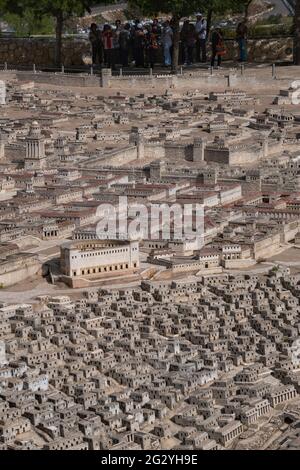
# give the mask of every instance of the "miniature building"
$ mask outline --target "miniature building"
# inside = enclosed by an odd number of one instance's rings
[[[193,151],[193,161],[196,162],[203,162],[205,158],[205,145],[202,139],[200,138],[198,138],[194,140]]]
[[[133,272],[139,268],[139,246],[138,242],[132,241],[128,242],[124,241],[114,241],[91,240],[84,242],[70,242],[61,246],[61,272],[66,276],[73,278],[82,276],[87,277],[103,276],[118,274],[118,275]]]
[[[261,155],[261,146],[259,143],[247,141],[241,141],[237,143],[232,143],[228,142],[223,138],[216,136],[213,142],[206,145],[205,150],[205,161],[210,162],[215,162],[220,164],[233,165],[240,165],[252,163],[252,164],[256,162],[260,159]]]
[[[2,105],[2,106],[6,104],[6,85],[5,81],[1,80],[0,83],[0,105]]]
[[[26,140],[26,145],[25,168],[27,170],[40,170],[46,167],[46,162],[45,147],[43,138],[41,135],[41,130],[38,122],[34,121],[31,126],[29,134]]]
[[[140,128],[136,127],[133,127],[130,135],[129,142],[133,144],[137,147],[137,159],[144,159],[145,153],[144,139],[143,132]]]

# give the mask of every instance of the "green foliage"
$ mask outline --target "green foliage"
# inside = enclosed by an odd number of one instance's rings
[[[293,17],[284,17],[280,15],[272,15],[269,17],[258,20],[255,24],[250,27],[249,32],[250,37],[256,38],[257,37],[267,37],[290,36],[293,34]]]
[[[287,24],[283,24],[279,25],[253,25],[249,27],[248,36],[249,39],[261,39],[289,37],[293,35],[293,30],[292,26],[288,26]],[[235,28],[233,29],[223,29],[223,35],[225,39],[236,39],[236,32]]]
[[[270,272],[275,274],[279,272],[280,268],[280,267],[281,266],[277,265],[273,267]]]
[[[239,13],[244,14],[248,5],[252,2],[248,0],[207,0],[204,4],[203,8],[204,12],[212,11],[214,15],[223,15],[227,13]]]
[[[93,0],[0,0],[0,13],[5,14],[9,13],[20,17],[20,23],[19,27],[24,26],[24,21],[26,24],[26,15],[30,15],[33,14],[38,22],[43,22],[47,18],[54,18],[56,23],[56,44],[55,61],[57,65],[61,65],[62,57],[62,40],[63,30],[66,20],[74,16],[82,16],[86,11],[90,11],[90,7],[96,2]],[[114,3],[114,0],[107,0],[100,3]]]
[[[276,25],[278,24],[273,24],[275,25],[255,25],[249,29],[249,37],[256,38],[270,38],[290,36],[293,34],[293,30],[292,25],[282,24]]]
[[[14,30],[17,36],[43,35],[49,34],[53,34],[54,30],[54,22],[52,17],[43,17],[37,20],[36,16],[32,10],[26,10],[22,16],[17,15],[13,13],[8,13],[3,16],[3,20],[7,22]]]
[[[199,11],[207,14],[210,9],[216,14],[222,14],[228,12],[244,12],[250,0],[175,0],[129,0],[129,5],[135,6],[141,9],[144,14],[151,15],[159,13],[165,13],[180,17],[190,16]]]
[[[47,14],[56,17],[62,16],[64,20],[74,15],[79,16],[84,15],[85,11],[89,10],[93,2],[92,0],[38,0],[40,1],[32,0],[25,0],[25,3],[37,13],[35,14],[42,16]]]
[[[194,12],[199,10],[204,2],[200,1],[190,0],[129,0],[129,5],[133,7],[138,7],[144,14],[149,15],[154,15],[160,13],[171,14],[180,17],[186,16],[194,13]]]
[[[256,25],[265,25],[269,24],[272,25],[277,24],[281,24],[285,21],[285,17],[281,16],[283,15],[277,14],[279,15],[270,15],[269,17],[265,18],[259,19],[256,21]],[[289,17],[286,18],[289,19]]]
[[[30,12],[36,15],[36,18],[41,18],[45,16],[60,17],[64,20],[74,15],[80,16],[90,9],[91,5],[96,2],[92,0],[0,0],[0,12],[3,14],[10,13],[20,17],[24,17]]]

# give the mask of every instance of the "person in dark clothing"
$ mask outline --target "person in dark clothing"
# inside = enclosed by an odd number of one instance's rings
[[[188,21],[183,32],[182,39],[183,39],[184,53],[184,61],[185,65],[192,65],[194,61],[194,49],[196,41],[195,28],[193,24]]]
[[[146,36],[146,45],[148,54],[148,58],[149,66],[153,69],[157,60],[157,52],[159,48],[159,32],[158,28],[154,23],[149,29]]]
[[[194,25],[191,23],[189,27],[188,38],[188,60],[190,65],[194,63],[194,53],[196,42],[196,33]]]
[[[217,58],[217,62],[219,68],[221,66],[222,58],[226,52],[224,44],[222,32],[220,29],[216,29],[212,34],[211,41],[212,51],[211,66],[214,68],[216,56]]]
[[[133,47],[136,67],[144,67],[144,63],[145,59],[144,57],[145,41],[145,36],[142,25],[138,23],[133,39]]]
[[[122,66],[123,67],[128,67],[129,63],[129,54],[131,37],[130,34],[130,26],[131,25],[127,24],[123,27],[125,28],[120,32],[119,37],[119,42],[120,58]]]
[[[236,32],[236,35],[239,47],[239,62],[246,62],[247,60],[247,41],[248,29],[246,21],[244,20],[238,24]]]
[[[157,31],[159,36],[161,35],[161,27],[159,23],[158,18],[154,18],[153,21],[152,27],[155,28],[156,28]]]
[[[182,63],[185,64],[187,63],[187,42],[188,28],[190,23],[189,20],[185,19],[183,23],[183,25],[180,34],[181,47]]]
[[[115,28],[113,30],[113,45],[114,53],[113,51],[114,57],[114,63],[116,64],[121,64],[120,53],[119,37],[121,30],[122,32],[122,25],[120,20],[116,20],[115,24]]]
[[[90,28],[89,39],[92,46],[92,62],[95,66],[97,64],[101,66],[103,62],[103,46],[101,33],[97,26],[97,24],[93,23],[92,23]]]

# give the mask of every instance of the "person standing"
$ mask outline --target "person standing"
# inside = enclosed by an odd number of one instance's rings
[[[138,24],[135,31],[133,39],[133,46],[135,62],[136,67],[144,67],[145,57],[144,58],[145,40],[145,35],[144,33],[142,24]]]
[[[217,28],[217,29],[213,31],[211,39],[212,55],[211,62],[211,66],[214,67],[216,56],[217,58],[217,62],[219,68],[221,66],[222,58],[226,53],[222,32],[220,28]]]
[[[160,26],[158,18],[154,18],[153,21],[152,27],[155,28],[156,28],[158,36],[162,35],[161,34],[161,26]]]
[[[102,40],[101,33],[97,26],[97,25],[98,24],[92,23],[90,28],[89,39],[90,42],[92,47],[92,61],[93,65],[97,64],[101,66],[103,62],[103,45]]]
[[[106,66],[109,68],[115,69],[114,56],[113,34],[111,26],[109,24],[105,24],[104,27],[102,35],[104,50],[104,58]]]
[[[195,28],[193,24],[188,21],[190,20],[185,20],[184,23],[181,33],[181,39],[183,48],[184,56],[184,65],[192,65],[194,60],[194,49],[196,41],[196,39]]]
[[[238,42],[239,50],[239,62],[246,62],[247,60],[247,41],[248,29],[247,24],[245,20],[244,20],[238,24],[236,32],[236,37]]]
[[[113,31],[113,40],[114,58],[114,62],[115,64],[119,64],[120,62],[120,55],[119,36],[122,29],[122,25],[120,20],[116,20],[115,24],[115,28]]]
[[[121,31],[119,35],[119,42],[120,58],[122,67],[128,67],[129,63],[129,52],[131,39],[130,28],[130,24],[126,23],[122,31]]]
[[[182,63],[185,65],[187,65],[188,60],[187,59],[187,39],[188,33],[189,21],[188,19],[184,19],[183,25],[180,34],[181,47],[182,57]]]
[[[157,52],[159,48],[159,32],[158,27],[154,23],[151,28],[150,26],[146,36],[146,41],[148,53],[148,60],[150,67],[150,68],[154,69],[155,64],[157,61]]]
[[[202,17],[204,16],[200,13],[199,12],[196,16],[196,20],[195,30],[197,39],[196,46],[196,61],[199,62],[205,63],[207,60],[207,21]]]
[[[162,33],[162,42],[164,54],[164,65],[170,67],[172,64],[171,49],[173,45],[173,31],[170,25],[170,21],[167,20],[164,25]]]

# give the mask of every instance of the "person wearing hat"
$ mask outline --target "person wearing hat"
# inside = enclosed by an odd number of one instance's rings
[[[207,60],[206,46],[207,38],[207,22],[203,17],[202,13],[197,13],[196,16],[196,22],[195,29],[197,42],[196,43],[196,61],[205,63]]]

